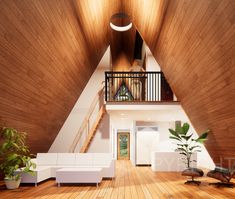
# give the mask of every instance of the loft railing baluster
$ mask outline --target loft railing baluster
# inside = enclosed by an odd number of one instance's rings
[[[152,88],[153,101],[155,101],[155,83],[154,85],[155,79],[154,78],[155,74],[153,72],[152,76],[153,78],[152,82],[153,90]]]
[[[104,91],[105,96],[104,97],[105,101],[161,101],[161,91],[163,74],[164,73],[160,72],[148,71],[150,72],[105,72],[105,93]],[[133,98],[130,97],[132,96]]]
[[[151,100],[149,101],[152,101],[152,73],[151,73],[150,86],[151,87],[150,98]]]
[[[157,73],[155,73],[155,101],[158,101],[158,97],[157,99],[158,96],[157,91],[157,84],[158,86],[157,79]]]
[[[159,87],[160,89],[159,79],[160,73],[158,73],[157,76],[157,97],[158,101],[160,101],[160,97],[159,94],[160,96]]]
[[[105,99],[107,102],[107,72],[105,72]]]
[[[161,80],[162,72],[160,72],[159,75],[159,101],[161,101],[161,88],[162,84],[161,86]]]

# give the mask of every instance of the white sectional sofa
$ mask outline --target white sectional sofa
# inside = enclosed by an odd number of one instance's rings
[[[58,169],[69,168],[101,168],[102,178],[114,178],[115,176],[115,161],[112,157],[112,154],[108,153],[38,153],[36,159],[33,159],[37,166],[35,170],[35,176],[32,176],[28,174],[23,173],[22,176],[21,183],[35,183],[35,187],[40,182],[47,179],[56,177],[56,172]]]

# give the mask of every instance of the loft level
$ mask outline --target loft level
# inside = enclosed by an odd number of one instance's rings
[[[105,101],[108,102],[144,102],[173,102],[177,101],[177,100],[172,91],[163,73],[161,72],[150,71],[148,72],[105,72]]]

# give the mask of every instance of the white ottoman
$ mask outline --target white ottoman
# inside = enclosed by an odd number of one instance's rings
[[[58,184],[58,188],[60,185],[60,183],[96,183],[97,186],[102,180],[102,168],[61,168],[63,169],[58,169],[56,172],[56,181]]]

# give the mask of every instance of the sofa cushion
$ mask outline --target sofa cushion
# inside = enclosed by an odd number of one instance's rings
[[[49,166],[38,166],[38,164],[34,170],[33,168],[33,171],[38,172],[46,170],[52,168]]]
[[[79,167],[84,166],[89,166],[91,167],[93,162],[92,158],[92,154],[90,153],[77,153],[76,156],[75,165],[77,166],[81,166]]]
[[[57,161],[57,153],[38,153],[37,156],[37,165],[40,165],[38,166],[43,165],[41,166],[46,165],[56,165]]]
[[[109,166],[111,162],[112,158],[112,154],[106,153],[94,153],[93,156],[93,165],[96,166]]]
[[[75,160],[76,154],[74,153],[58,153],[57,160],[57,165],[61,166],[64,165],[64,166],[69,165],[75,165]]]

